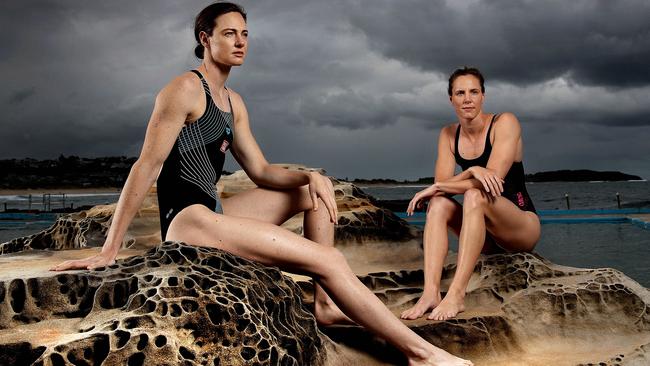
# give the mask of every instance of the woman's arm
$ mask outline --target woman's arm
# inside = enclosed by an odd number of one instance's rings
[[[454,179],[455,161],[454,155],[451,146],[451,139],[454,135],[454,125],[449,125],[441,129],[438,139],[438,150],[434,174],[435,180],[434,184],[416,193],[409,203],[406,211],[408,215],[412,215],[414,211],[422,206],[423,202],[427,201],[432,197],[439,194],[444,194],[437,187],[438,182]]]
[[[316,172],[291,171],[280,166],[269,164],[258,145],[251,131],[247,112],[244,102],[238,94],[231,90],[232,107],[235,118],[234,125],[234,140],[231,152],[251,180],[258,186],[280,189],[296,188],[305,185],[309,185],[310,193],[315,211],[318,207],[318,196],[323,201],[330,214],[330,221],[335,222],[338,214],[335,200],[333,187],[330,179]]]
[[[453,194],[460,194],[471,188],[478,188],[490,193],[494,196],[500,195],[503,190],[504,179],[513,163],[517,157],[517,152],[518,148],[521,143],[521,127],[516,117],[511,113],[503,113],[494,124],[495,138],[489,160],[486,168],[478,167],[472,167],[453,177],[445,181],[441,181],[437,188],[443,192]]]
[[[89,269],[113,263],[122,244],[123,239],[127,229],[142,203],[150,188],[154,182],[180,131],[200,95],[196,90],[200,90],[197,83],[185,76],[181,76],[170,83],[159,93],[156,99],[154,109],[148,125],[142,150],[138,159],[131,168],[115,209],[105,242],[99,254],[85,259],[68,261],[61,263],[51,269],[56,271],[85,268]]]

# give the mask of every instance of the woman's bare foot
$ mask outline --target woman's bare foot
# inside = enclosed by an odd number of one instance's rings
[[[464,302],[464,292],[449,291],[442,300],[439,304],[431,313],[426,319],[432,320],[436,320],[443,321],[455,317],[459,313],[465,311]]]
[[[422,295],[415,305],[407,310],[402,312],[400,318],[403,319],[413,320],[421,317],[428,311],[436,307],[441,301],[441,295],[439,289],[435,289],[432,291],[424,291]]]
[[[471,361],[460,358],[453,355],[437,347],[433,346],[428,357],[424,358],[413,357],[409,357],[409,366],[472,366],[474,365]]]
[[[328,326],[338,324],[345,325],[356,324],[355,322],[343,313],[333,301],[328,297],[326,302],[318,299],[314,301],[314,314],[318,324],[324,326]]]

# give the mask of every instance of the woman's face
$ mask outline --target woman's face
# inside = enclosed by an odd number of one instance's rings
[[[479,79],[472,75],[462,75],[455,79],[452,85],[452,93],[450,100],[459,119],[463,119],[472,120],[481,113],[484,96],[481,90]]]
[[[204,33],[201,34],[202,43],[214,61],[220,64],[231,66],[238,66],[243,64],[247,51],[247,44],[248,32],[245,20],[239,12],[231,12],[219,16],[216,20],[216,24],[211,37]]]

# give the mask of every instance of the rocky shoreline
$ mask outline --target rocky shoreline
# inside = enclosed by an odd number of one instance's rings
[[[115,265],[91,271],[48,272],[49,266],[67,259],[84,257],[99,250],[115,205],[101,206],[62,217],[54,226],[38,234],[0,245],[0,365],[124,364],[195,365],[392,365],[405,363],[400,353],[358,326],[318,327],[310,311],[313,287],[307,278],[287,274],[215,249],[191,247],[182,243],[160,242],[155,195],[152,191],[132,224]],[[482,256],[473,272],[466,300],[467,310],[451,321],[437,322],[422,319],[403,322],[430,342],[481,365],[646,365],[650,363],[650,291],[615,269],[581,269],[556,265],[533,253]],[[418,300],[423,284],[421,233],[384,209],[375,206],[372,199],[351,183],[334,181],[342,224],[337,227],[336,244],[361,280],[397,315]],[[242,172],[225,178],[218,186],[223,195],[233,194],[252,185]],[[442,289],[448,286],[455,270],[455,254],[448,256],[443,273]],[[300,216],[284,225],[288,229],[301,234]]]

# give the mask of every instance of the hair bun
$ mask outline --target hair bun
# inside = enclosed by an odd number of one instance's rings
[[[194,52],[195,56],[200,59],[203,59],[204,53],[204,46],[200,44],[195,47]]]

